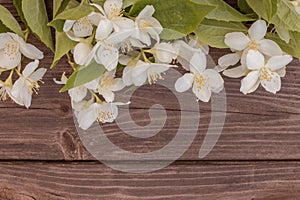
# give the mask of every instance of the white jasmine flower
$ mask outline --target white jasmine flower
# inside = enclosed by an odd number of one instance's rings
[[[163,30],[163,28],[158,20],[153,17],[155,10],[153,6],[147,5],[139,14],[136,18],[135,23],[136,31],[134,35],[132,36],[134,37],[142,42],[148,46],[152,45],[151,44],[151,38],[155,39],[159,44],[160,40],[159,36]]]
[[[77,117],[78,122],[80,127],[85,130],[86,130],[91,127],[94,122],[96,121],[102,123],[111,123],[117,118],[118,114],[118,106],[125,105],[129,104],[116,102],[114,103],[108,103],[105,102],[101,103],[93,103],[89,105],[84,105],[81,111],[78,112]]]
[[[66,20],[63,29],[64,31],[71,40],[79,42],[82,38],[86,38],[87,37],[92,36],[94,28],[95,25],[96,27],[99,23],[101,19],[101,15],[98,13],[94,12],[89,15],[78,20]]]
[[[237,32],[229,33],[225,36],[225,41],[226,45],[230,47],[231,49],[235,51],[254,50],[259,51],[264,54],[268,56],[273,56],[282,55],[283,53],[281,49],[278,45],[278,44],[273,41],[268,39],[264,39],[265,36],[267,32],[267,26],[265,21],[263,20],[258,20],[252,25],[248,31],[248,36],[241,32]]]
[[[269,92],[276,94],[281,88],[281,81],[280,77],[281,73],[284,77],[285,66],[291,62],[293,58],[289,55],[285,55],[275,56],[271,57],[266,63],[264,56],[260,52],[256,51],[250,50],[247,56],[247,67],[251,70],[248,74],[242,81],[242,85],[240,90],[245,94],[248,94],[253,92],[258,88],[260,84]]]
[[[119,56],[119,52],[118,48],[119,44],[130,36],[131,31],[121,31],[117,33],[116,32],[112,33],[112,28],[108,20],[101,20],[97,30],[96,31],[96,35],[95,37],[97,41],[96,45],[92,49],[88,44],[82,43],[75,48],[74,55],[74,59],[81,64],[88,65],[93,59],[99,64],[101,64],[109,71],[116,69],[118,62]]]
[[[123,1],[121,0],[106,0],[104,4],[104,10],[100,5],[96,4],[90,4],[96,7],[100,12],[102,14],[102,18],[107,21],[106,25],[111,29],[115,30],[117,32],[124,30],[132,30],[134,27],[134,23],[132,19],[126,18],[122,16],[122,11]],[[102,29],[100,26],[99,24],[98,29]],[[99,32],[100,32],[100,30],[96,31]]]
[[[150,84],[154,84],[159,80],[163,80],[162,73],[166,72],[168,70],[172,67],[176,67],[173,65],[171,65],[159,63],[150,63],[139,60],[135,64],[131,65],[127,65],[123,72],[123,82],[128,86],[130,85],[141,86],[148,80],[149,85]]]
[[[88,90],[86,89],[88,88],[84,86],[86,85],[81,85],[83,86],[80,86],[73,88],[69,90],[68,89],[68,93],[71,98],[72,102],[73,102],[77,103],[82,101],[87,95]],[[66,84],[68,79],[65,75],[65,73],[63,73],[60,81],[58,81],[55,79],[53,79],[56,84],[64,85]]]
[[[177,53],[176,51],[171,44],[165,43],[158,43],[148,52],[152,53],[155,59],[155,62],[160,63],[170,63],[177,58]]]
[[[12,33],[1,33],[0,36],[0,67],[6,69],[12,69],[18,66],[21,62],[22,53],[25,57],[32,59],[42,59],[43,57],[43,53],[35,47],[32,45],[27,43],[20,37],[16,34]]]
[[[111,72],[107,72],[100,77],[100,78],[93,81],[85,85],[88,88],[95,91],[95,92],[100,94],[101,95],[102,95],[106,102],[113,102],[115,98],[115,96],[114,92],[122,90],[125,86],[121,78],[115,78],[115,75],[116,71],[109,71]]]
[[[196,53],[192,58],[190,62],[190,67],[191,73],[186,73],[183,77],[179,78],[175,84],[175,88],[177,92],[184,92],[192,88],[193,92],[197,97],[200,100],[204,102],[209,102],[211,95],[212,92],[218,93],[219,92],[224,88],[224,82],[221,76],[216,70],[212,69],[206,69],[207,62],[206,60],[206,56],[202,53]]]
[[[18,104],[27,107],[25,108],[29,108],[31,104],[31,101],[33,92],[33,90],[36,94],[40,87],[38,83],[42,78],[46,72],[47,71],[45,68],[41,68],[37,70],[36,70],[39,64],[39,60],[35,60],[35,61],[28,64],[23,71],[20,78],[14,83],[11,93],[12,96],[14,101]]]

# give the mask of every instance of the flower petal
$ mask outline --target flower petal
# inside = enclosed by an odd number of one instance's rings
[[[136,19],[138,20],[138,19],[142,18],[146,18],[150,17],[154,14],[155,10],[153,6],[151,5],[147,5],[139,14]]]
[[[106,19],[102,19],[104,20],[101,20],[98,26],[96,32],[96,36],[94,37],[98,40],[102,40],[106,38],[110,35],[113,30],[113,26],[110,20]]]
[[[75,36],[78,37],[82,38],[90,36],[93,34],[93,26],[92,22],[87,18],[89,17],[84,17],[78,20],[77,20],[73,26],[73,31]]]
[[[42,79],[42,78],[45,74],[47,70],[48,69],[42,68],[39,69],[35,71],[35,72],[30,75],[30,79],[32,79],[34,81],[38,81]]]
[[[224,75],[231,78],[238,78],[242,77],[246,75],[248,71],[247,67],[246,67],[242,65],[237,67],[229,69],[228,69],[223,72]]]
[[[123,3],[122,0],[106,0],[104,4],[104,10],[106,14],[107,14],[109,18],[113,17],[117,14],[119,14],[115,12],[119,11],[117,10],[121,11]]]
[[[293,59],[293,57],[289,55],[285,55],[281,56],[275,56],[270,58],[266,65],[268,67],[275,71],[276,71],[284,67],[290,63]]]
[[[130,19],[123,17],[118,17],[112,20],[113,24],[113,26],[116,32],[119,32],[123,30],[131,30],[131,32],[134,27],[134,21]]]
[[[21,53],[19,52],[17,52],[14,54],[7,55],[4,51],[5,50],[0,50],[0,67],[3,68],[8,69],[12,69],[16,67],[20,64],[21,60]]]
[[[231,53],[233,54],[228,54],[223,56],[219,58],[218,63],[221,66],[227,67],[236,65],[239,61],[240,61],[241,57],[240,55],[236,53]]]
[[[194,54],[191,59],[190,64],[190,71],[194,73],[194,74],[201,73],[206,69],[207,65],[207,60],[205,54],[201,52],[198,52]]]
[[[92,104],[89,108],[84,110],[80,111],[77,118],[79,125],[82,129],[86,130],[91,127],[94,122],[95,122],[97,118],[97,114],[95,108],[96,105],[94,104]]]
[[[113,84],[112,91],[118,91],[122,90],[125,86],[125,85],[122,79],[121,78],[117,78],[113,80]]]
[[[264,57],[259,51],[249,50],[249,51],[246,58],[247,68],[251,70],[257,70],[263,67],[264,67],[265,63],[265,59]]]
[[[222,77],[216,70],[212,69],[208,69],[204,71],[203,74],[204,75],[207,77],[208,83],[213,92],[218,93],[223,90],[224,86],[224,81]]]
[[[115,70],[118,64],[119,54],[119,50],[112,45],[102,45],[97,52],[97,55],[96,55],[99,61],[101,61],[101,64],[103,64],[105,68],[109,71]]]
[[[77,20],[66,20],[64,24],[63,31],[65,32],[69,32],[72,28],[76,21]]]
[[[28,64],[26,66],[22,73],[24,77],[28,77],[38,68],[39,64],[39,60],[35,60],[35,61]]]
[[[0,36],[0,49],[3,49],[6,45],[8,43],[12,40],[9,34],[5,33],[1,33]]]
[[[76,64],[80,65],[84,65],[86,62],[86,60],[91,51],[92,51],[91,46],[85,43],[79,43],[75,46],[73,56],[74,54],[74,60]]]
[[[113,102],[115,98],[115,94],[111,91],[105,90],[99,90],[99,94],[101,94],[107,103],[108,102]]]
[[[209,101],[211,97],[211,93],[212,93],[211,89],[207,84],[203,85],[200,86],[196,81],[193,86],[193,91],[195,95],[196,95],[198,99],[204,102],[209,102]]]
[[[226,34],[225,39],[225,44],[229,47],[235,50],[239,50],[239,51],[243,50],[249,45],[250,41],[250,40],[244,33],[240,32],[232,32],[234,33],[230,33]]]
[[[267,32],[267,25],[265,21],[263,20],[258,20],[254,23],[253,24],[248,31],[249,35],[250,36],[252,40],[258,41],[264,38]]]
[[[175,51],[171,44],[165,43],[158,43],[153,47],[151,51],[153,54],[156,60],[156,62],[167,63],[171,63],[174,58],[175,60],[177,56]]]
[[[261,79],[261,83],[262,85],[266,90],[267,91],[272,93],[275,94],[280,91],[281,87],[281,79],[279,75],[275,72],[268,71],[268,73],[271,78],[270,80],[265,79]]]
[[[275,56],[282,55],[283,53],[283,52],[279,46],[278,44],[271,40],[267,39],[264,39],[259,42],[259,45],[260,43],[259,49],[262,53],[268,56]]]
[[[241,82],[241,86],[240,91],[245,94],[249,94],[251,92],[255,92],[251,89],[253,89],[257,83],[259,79],[259,76],[260,72],[258,71],[253,71],[249,73]]]
[[[37,59],[39,60],[44,58],[43,52],[38,49],[34,46],[30,44],[23,42],[25,43],[20,43],[20,50],[23,55],[28,58],[33,59]]]
[[[186,91],[190,89],[192,87],[194,80],[194,75],[190,73],[186,73],[186,74],[177,80],[175,84],[175,89],[176,91],[181,93]]]

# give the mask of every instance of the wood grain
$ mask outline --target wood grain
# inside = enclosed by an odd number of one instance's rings
[[[284,199],[295,200],[299,199],[300,183],[300,171],[299,162],[293,162],[288,164],[280,162],[265,162],[261,163],[249,162],[242,163],[228,162],[217,163],[211,162],[201,164],[193,162],[185,163],[180,163],[168,167],[160,171],[147,174],[127,174],[114,171],[100,164],[91,162],[79,163],[47,163],[41,162],[35,163],[25,162],[2,162],[0,165],[0,199],[20,200],[18,199],[33,200],[48,199],[46,200],[73,199],[89,200],[92,199],[128,199],[133,200],[142,199],[146,200],[173,199],[209,200],[213,199],[232,200],[280,200]]]
[[[252,95],[244,96],[239,92],[240,80],[236,80],[225,78],[227,98],[227,117],[221,137],[214,149],[205,160],[295,160],[300,158],[299,148],[300,144],[300,98],[299,61],[295,60],[288,67],[288,74],[283,80],[282,91],[277,95],[269,94],[261,89]],[[70,68],[64,58],[55,69],[48,71],[39,95],[34,97],[31,109],[27,110],[9,102],[1,102],[0,106],[1,122],[2,127],[0,131],[0,159],[5,160],[15,159],[32,160],[95,160],[92,156],[87,152],[81,143],[74,125],[71,106],[67,94],[58,93],[60,86],[54,84],[53,77],[59,78],[64,71],[70,74]],[[168,115],[167,123],[163,130],[156,136],[146,140],[142,140],[130,137],[122,132],[115,124],[105,125],[106,135],[117,145],[126,150],[137,152],[147,152],[159,149],[172,140],[176,133],[180,116],[178,102],[170,92],[161,86],[147,86],[137,91],[131,101],[131,114],[136,123],[141,125],[149,123],[148,110],[153,104],[162,104],[167,111]],[[211,104],[200,103],[201,113],[198,135],[189,150],[182,156],[180,160],[197,160],[199,149],[207,130],[211,115]],[[45,58],[41,63],[41,67],[49,67],[54,56],[47,48],[31,36],[29,41],[45,52]],[[224,50],[212,49],[211,55],[215,61],[228,51]],[[10,9],[16,16],[16,12],[13,7],[11,1],[0,0],[0,3]],[[184,128],[188,132],[189,124],[185,124]]]

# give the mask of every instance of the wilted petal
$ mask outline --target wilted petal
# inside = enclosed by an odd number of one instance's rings
[[[247,55],[246,60],[247,64],[247,68],[251,70],[257,70],[263,67],[264,67],[265,63],[265,59],[263,55],[258,51],[250,50]]]
[[[190,73],[186,73],[186,74],[177,80],[175,84],[175,89],[176,91],[181,93],[186,91],[192,87],[194,80],[194,75]]]
[[[264,39],[259,42],[259,45],[260,43],[259,49],[262,53],[266,55],[272,57],[270,56],[275,56],[282,55],[283,53],[283,52],[277,43],[271,40],[267,39]]]
[[[263,20],[257,20],[250,28],[248,31],[250,36],[252,40],[258,41],[264,38],[267,32],[267,26],[265,21]]]
[[[241,86],[240,91],[245,94],[250,94],[248,93],[253,92],[252,89],[257,83],[259,79],[259,76],[260,72],[258,71],[253,71],[249,73],[241,82]]]
[[[250,41],[250,40],[244,33],[240,32],[232,32],[234,33],[230,33],[226,34],[225,39],[225,44],[229,47],[235,50],[243,50],[249,45]]]
[[[270,58],[266,65],[268,67],[275,71],[276,71],[284,67],[290,63],[293,59],[293,57],[289,55],[285,55],[281,56],[275,56]]]

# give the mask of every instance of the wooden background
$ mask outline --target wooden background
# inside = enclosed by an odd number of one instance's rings
[[[295,60],[289,65],[287,75],[283,80],[282,91],[277,95],[269,94],[261,89],[253,94],[246,96],[239,93],[240,80],[233,80],[225,78],[228,104],[226,122],[221,137],[212,152],[204,160],[199,160],[197,156],[204,137],[207,130],[210,117],[210,105],[200,103],[201,109],[201,122],[197,137],[190,148],[177,162],[166,168],[153,173],[141,174],[129,174],[115,171],[98,162],[86,151],[79,138],[74,126],[70,104],[67,94],[58,94],[60,88],[51,81],[53,77],[59,78],[63,71],[70,72],[68,65],[64,59],[54,70],[48,71],[39,95],[34,97],[31,109],[27,110],[8,101],[0,103],[0,200],[24,200],[69,199],[74,200],[89,199],[190,199],[226,199],[231,200],[300,199],[300,78],[299,61]],[[164,105],[172,115],[168,118],[169,124],[168,130],[146,141],[135,140],[117,131],[108,131],[107,136],[116,144],[125,149],[134,151],[147,152],[160,148],[171,140],[176,130],[179,111],[173,109],[171,104]],[[138,91],[132,103],[131,112],[145,117],[135,118],[137,123],[147,123],[148,108],[154,103],[162,103],[163,99],[157,98],[165,91],[159,87],[155,89],[148,87],[146,89]],[[41,63],[41,67],[49,67],[53,58],[53,53],[31,36],[29,40],[45,53],[45,58]],[[11,0],[0,0],[0,4],[8,8],[16,17],[17,15]],[[218,50],[212,50],[211,55],[215,60],[226,52]],[[50,14],[52,5],[50,1],[46,1]],[[227,1],[234,5],[236,1]]]

